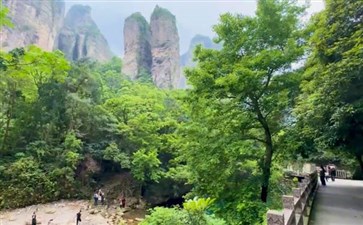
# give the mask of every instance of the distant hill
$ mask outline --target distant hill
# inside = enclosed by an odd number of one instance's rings
[[[181,57],[180,62],[182,67],[189,66],[194,66],[195,63],[193,61],[193,53],[196,46],[200,44],[204,47],[206,48],[215,49],[220,49],[221,47],[220,45],[213,42],[210,37],[197,34],[199,35],[194,36],[191,41],[189,47],[188,51],[181,55]]]
[[[193,67],[195,66],[195,62],[193,61],[193,57],[194,51],[196,46],[200,44],[205,48],[214,49],[221,49],[221,45],[213,42],[210,37],[197,34],[199,35],[194,36],[191,41],[189,47],[188,51],[181,55],[180,59],[181,73],[181,74],[178,87],[183,89],[188,87],[187,86],[187,81],[185,76],[183,72],[185,66],[186,67]]]

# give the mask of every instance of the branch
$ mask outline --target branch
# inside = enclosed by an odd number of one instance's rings
[[[269,68],[267,74],[267,80],[263,88],[258,96],[257,95],[257,100],[260,99],[267,89],[270,83],[272,76],[273,71],[274,73],[274,69]]]
[[[7,67],[24,66],[25,66],[33,64],[37,61],[35,59],[34,61],[27,63],[20,63],[10,64],[6,64]]]

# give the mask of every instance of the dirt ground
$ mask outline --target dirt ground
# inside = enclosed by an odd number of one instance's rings
[[[93,209],[89,207],[89,202],[85,201],[60,201],[51,203],[38,205],[33,205],[28,207],[11,210],[3,211],[0,212],[0,225],[22,225],[31,224],[32,213],[36,210],[37,220],[38,224],[47,225],[75,225],[76,215],[79,210],[82,209],[82,223],[79,225],[106,225],[115,223],[116,222],[111,222],[110,215],[116,212],[115,208],[111,208],[106,210],[106,206],[98,206],[97,208]],[[133,225],[137,223],[134,218],[127,218],[126,220],[127,224]]]

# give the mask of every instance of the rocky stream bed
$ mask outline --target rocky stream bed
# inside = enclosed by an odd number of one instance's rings
[[[115,206],[111,206],[107,208],[107,206],[99,206],[95,207],[91,205],[89,201],[61,201],[45,204],[34,205],[23,208],[0,211],[0,225],[24,225],[31,224],[32,213],[36,210],[37,220],[38,224],[47,225],[74,225],[76,220],[76,215],[79,210],[82,209],[82,221],[81,225],[137,225],[145,215],[145,210],[141,209],[130,209],[122,210]]]

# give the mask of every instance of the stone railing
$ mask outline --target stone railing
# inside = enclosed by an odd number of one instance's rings
[[[308,221],[308,217],[309,218],[312,201],[314,197],[316,188],[317,188],[318,178],[317,172],[314,172],[305,176],[301,183],[298,182],[299,188],[293,188],[293,196],[285,195],[282,197],[283,207],[284,208],[282,211],[270,210],[267,213],[267,225],[301,225],[305,224],[303,220]]]
[[[351,179],[351,173],[349,171],[341,170],[337,170],[336,173],[336,178],[341,179]]]

